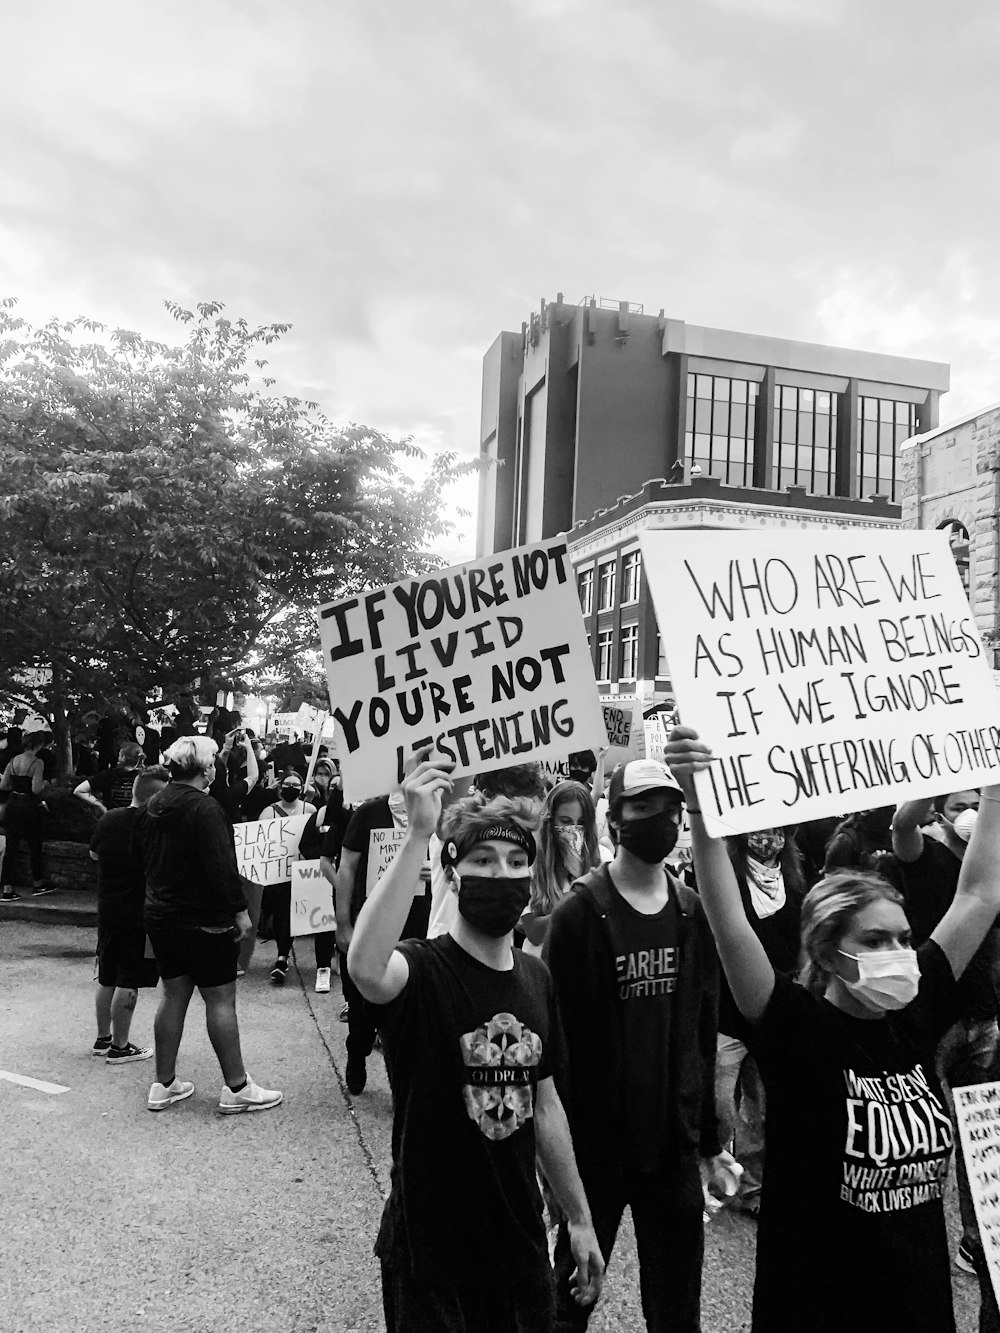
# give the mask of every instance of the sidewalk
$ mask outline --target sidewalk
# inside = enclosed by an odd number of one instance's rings
[[[97,928],[97,896],[95,891],[90,889],[58,889],[53,893],[37,898],[33,897],[30,888],[17,887],[22,898],[12,901],[0,901],[0,922],[7,921],[34,922],[55,925],[72,925],[91,928]]]

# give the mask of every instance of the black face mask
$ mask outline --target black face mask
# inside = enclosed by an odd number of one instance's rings
[[[280,795],[282,800],[289,804],[297,802],[301,797],[302,793],[302,789],[293,785],[282,786],[280,790]]]
[[[630,853],[647,864],[655,864],[664,860],[673,850],[677,841],[679,830],[677,825],[669,815],[662,811],[652,815],[631,821],[622,821],[618,833],[618,842]]]
[[[493,938],[501,938],[512,930],[520,918],[530,899],[530,876],[504,877],[474,876],[465,875],[461,877],[458,895],[458,910],[463,919],[472,927]]]

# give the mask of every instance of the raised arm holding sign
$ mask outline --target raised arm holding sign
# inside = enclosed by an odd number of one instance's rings
[[[981,641],[944,533],[893,531],[798,533],[649,532],[642,536],[643,558],[682,718],[711,744],[716,762],[695,780],[707,830],[714,837],[858,810],[996,781],[1000,778],[1000,707]]]

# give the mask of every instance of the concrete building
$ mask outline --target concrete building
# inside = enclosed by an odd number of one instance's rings
[[[902,523],[910,528],[946,530],[984,643],[992,656],[991,666],[1000,670],[1000,403],[944,426],[921,433],[906,445],[900,455],[900,479]]]
[[[498,465],[481,473],[477,551],[481,555],[567,532],[602,690],[662,696],[669,691],[663,654],[639,559],[638,534],[645,527],[897,526],[900,522],[898,458],[902,441],[937,427],[939,396],[949,388],[948,365],[694,326],[622,301],[566,304],[561,294],[514,333],[502,332],[484,357],[481,450]]]

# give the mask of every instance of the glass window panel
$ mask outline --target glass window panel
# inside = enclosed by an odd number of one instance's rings
[[[798,406],[800,411],[806,411],[811,412],[814,407],[814,392],[810,389],[800,389]]]
[[[781,440],[793,442],[796,438],[797,414],[794,410],[783,409],[781,415]]]
[[[875,420],[877,417],[877,400],[869,397],[862,397],[860,401],[861,416],[866,420]]]
[[[826,392],[817,392],[815,396],[815,412],[828,414],[830,410],[830,394]]]
[[[778,489],[784,489],[796,483],[796,479],[793,471],[789,468],[782,468],[780,472],[779,485]]]
[[[755,402],[758,396],[760,385],[755,381],[748,382],[748,394],[750,402]]]
[[[747,426],[746,433],[749,438],[753,438],[755,431],[756,407],[752,404],[747,407]]]
[[[684,444],[685,442],[685,454],[690,454],[692,451],[694,436],[692,430],[687,430],[685,433]]]
[[[707,458],[710,452],[710,437],[706,434],[696,434],[694,444],[694,452],[697,456]]]
[[[746,457],[747,449],[747,444],[742,438],[731,436],[729,439],[729,457],[730,461],[742,464]]]
[[[726,458],[728,447],[728,437],[721,435],[713,435],[712,440],[712,450],[711,455],[714,461]]]
[[[694,414],[694,401],[690,396],[685,403],[685,428],[687,432],[693,430]]]
[[[694,373],[689,372],[687,375],[687,395],[690,397],[694,396],[696,392],[695,383],[696,385],[696,377]]]
[[[738,380],[731,381],[731,401],[734,403],[745,404],[747,399],[747,385],[746,381]]]
[[[894,450],[895,440],[895,429],[890,418],[888,419],[883,419],[878,428],[878,442],[879,452],[891,454]]]
[[[694,421],[694,428],[696,432],[709,433],[711,428],[711,401],[698,398],[696,401]]]
[[[728,402],[730,397],[730,382],[729,378],[716,376],[713,380],[713,394],[714,398],[720,401]]]
[[[730,407],[729,435],[741,437],[745,436],[746,432],[747,410],[745,406],[734,404]]]

